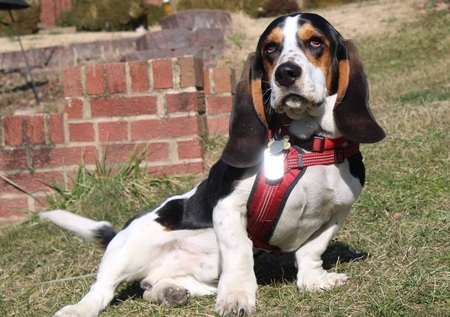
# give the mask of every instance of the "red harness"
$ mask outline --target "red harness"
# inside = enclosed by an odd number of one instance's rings
[[[277,254],[283,253],[279,248],[268,243],[271,237],[289,195],[292,190],[306,170],[307,166],[336,164],[342,162],[347,158],[359,153],[359,143],[354,143],[348,142],[346,146],[342,145],[347,141],[345,138],[331,139],[320,137],[313,137],[311,144],[311,153],[305,153],[301,148],[291,147],[288,149],[284,164],[285,166],[285,173],[282,179],[276,182],[268,182],[265,177],[263,168],[258,172],[249,200],[247,204],[248,216],[247,230],[249,237],[252,241],[254,247]]]

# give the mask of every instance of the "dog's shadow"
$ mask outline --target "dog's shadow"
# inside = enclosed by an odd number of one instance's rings
[[[294,253],[287,253],[277,256],[263,252],[255,256],[255,264],[254,268],[257,279],[259,285],[265,285],[286,282],[290,282],[296,280],[297,269],[295,265],[295,257]],[[345,263],[353,261],[363,261],[367,256],[366,252],[353,250],[347,245],[338,241],[333,241],[328,247],[322,256],[323,264],[324,269],[328,270],[338,263]],[[116,305],[123,301],[136,297],[142,298],[143,292],[138,282],[128,284],[120,290],[111,303],[111,305]]]
[[[295,257],[294,253],[286,253],[279,256],[275,256],[268,253],[262,253],[256,256],[255,261],[255,272],[257,279],[259,285],[265,285],[283,282],[284,281],[290,282],[296,279],[297,270],[295,262]],[[347,245],[338,241],[333,241],[322,255],[323,267],[326,271],[340,263],[345,263],[353,261],[359,261],[364,260],[367,256],[366,252],[353,250]]]

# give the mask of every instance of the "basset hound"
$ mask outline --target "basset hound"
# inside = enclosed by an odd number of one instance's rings
[[[117,234],[108,222],[95,221],[61,210],[40,213],[41,217],[106,247],[96,278],[90,290],[78,303],[61,308],[54,316],[97,316],[113,299],[115,287],[123,281],[141,281],[145,300],[158,303],[186,304],[190,297],[217,294],[215,310],[220,315],[243,315],[255,311],[257,284],[253,268],[254,254],[262,250],[274,252],[294,252],[298,268],[297,285],[299,290],[328,289],[347,282],[348,276],[323,270],[321,256],[349,213],[351,207],[363,189],[365,170],[358,143],[376,143],[385,137],[384,131],[376,122],[369,108],[368,84],[358,52],[352,41],[344,39],[332,25],[319,15],[303,13],[279,17],[273,21],[261,35],[255,52],[249,55],[235,93],[230,123],[229,140],[220,159],[211,169],[208,177],[189,192],[168,198],[155,208],[131,218]],[[284,180],[290,172],[295,174],[285,185]],[[281,198],[271,194],[281,189]]]

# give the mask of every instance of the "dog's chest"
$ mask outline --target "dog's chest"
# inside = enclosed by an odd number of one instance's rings
[[[287,200],[269,243],[279,246],[286,251],[292,251],[298,249],[309,237],[329,220],[335,212],[345,209],[349,209],[361,192],[362,187],[358,179],[351,175],[348,164],[349,163],[345,162],[338,165],[309,167],[296,186],[295,186]]]

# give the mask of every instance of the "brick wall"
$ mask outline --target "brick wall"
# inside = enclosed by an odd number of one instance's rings
[[[56,22],[62,12],[69,11],[72,7],[72,0],[40,0],[40,21],[45,24],[50,25],[56,25]]]
[[[69,186],[69,179],[82,160],[88,166],[93,167],[96,161],[106,157],[106,162],[113,164],[123,163],[136,150],[146,149],[146,163],[151,175],[176,174],[203,174],[204,168],[202,137],[206,134],[227,132],[234,85],[234,72],[224,68],[204,69],[201,60],[193,57],[181,57],[142,61],[102,64],[92,64],[79,67],[68,67],[63,70],[63,76],[66,106],[64,113],[17,116],[5,116],[0,119],[0,223],[14,222],[23,216],[20,210],[36,211],[45,207],[48,185],[55,181]],[[34,198],[23,193],[19,188],[33,194]]]

